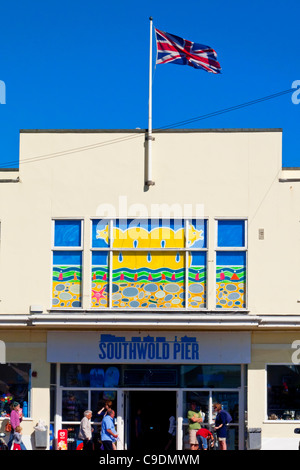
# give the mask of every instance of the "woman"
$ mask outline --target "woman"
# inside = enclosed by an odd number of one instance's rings
[[[14,440],[14,435],[16,431],[16,428],[19,427],[22,420],[22,414],[20,411],[20,405],[18,402],[14,402],[12,408],[12,410],[10,416],[10,422],[12,429],[11,428],[11,433],[8,444],[8,447],[10,450]],[[26,448],[23,442],[21,442],[20,447],[21,445],[21,450],[26,450]]]
[[[215,420],[215,431],[216,431],[219,444],[220,450],[227,450],[226,437],[227,439],[226,417],[225,413],[222,412],[222,406],[219,402],[214,405],[214,409],[217,413]]]

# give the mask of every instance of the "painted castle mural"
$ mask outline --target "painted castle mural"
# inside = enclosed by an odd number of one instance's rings
[[[184,308],[186,303],[186,294],[189,298],[189,306],[196,308],[204,308],[206,301],[206,252],[191,251],[187,257],[184,249],[187,242],[188,248],[204,248],[206,243],[205,222],[190,224],[187,230],[182,221],[147,221],[117,221],[113,229],[112,240],[109,236],[109,226],[99,224],[94,228],[95,234],[93,238],[96,246],[109,247],[111,242],[114,249],[112,260],[112,307],[119,308]],[[107,306],[107,298],[108,292],[104,288],[107,281],[108,269],[107,252],[106,257],[102,256],[102,264],[96,265],[93,261],[92,272],[92,292],[93,306]],[[102,292],[102,297],[98,303],[95,294]],[[188,264],[188,279],[186,279],[186,264]],[[188,281],[188,289],[185,288]]]
[[[91,308],[98,309],[111,307],[121,309],[182,309],[187,307],[191,309],[206,309],[207,267],[207,229],[205,220],[191,220],[188,224],[183,220],[166,220],[117,220],[112,222],[92,220],[91,278]],[[60,308],[75,308],[82,306],[82,251],[73,247],[81,247],[81,236],[78,225],[73,226],[58,224],[56,242],[58,249],[53,251],[52,306]],[[216,251],[216,308],[246,308],[246,259],[244,251],[231,251]],[[226,242],[231,235],[226,224],[221,225],[220,233],[224,232]],[[238,242],[233,237],[228,246]],[[109,284],[111,280],[111,298],[109,298]]]

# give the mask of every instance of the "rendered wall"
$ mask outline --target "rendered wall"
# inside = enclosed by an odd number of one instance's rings
[[[213,309],[215,301],[215,240],[214,217],[248,217],[248,307],[251,314],[286,313],[299,314],[298,283],[299,250],[295,250],[299,239],[298,207],[300,199],[299,186],[295,183],[280,183],[281,167],[281,132],[193,132],[157,133],[153,144],[152,169],[155,185],[145,192],[145,153],[143,133],[20,133],[20,184],[0,184],[1,243],[0,298],[0,313],[28,313],[30,304],[41,304],[45,311],[51,307],[52,241],[51,217],[79,217],[86,220],[84,238],[85,251],[83,279],[89,283],[90,271],[90,232],[89,219],[100,215],[104,203],[116,210],[116,216],[122,216],[122,210],[128,208],[130,216],[157,216],[156,209],[162,207],[178,215],[195,214],[199,209],[203,217],[208,217],[209,256],[208,269],[208,309]],[[87,284],[84,288],[83,308],[90,307],[90,293]],[[258,230],[264,228],[264,240],[258,240]]]
[[[24,418],[21,424],[24,443],[27,449],[34,448],[35,444],[34,428],[37,424],[39,420],[45,421],[49,430],[50,412],[50,364],[46,362],[46,356],[47,338],[44,332],[2,330],[0,333],[1,340],[5,342],[6,346],[6,363],[31,363],[31,370],[36,372],[36,377],[31,377],[31,408],[29,418]],[[1,418],[0,423],[0,429],[3,433],[5,424],[7,420]]]
[[[286,450],[291,449],[298,450],[299,439],[298,435],[294,434],[294,428],[299,427],[299,423],[291,421],[268,421],[267,416],[267,375],[266,368],[267,364],[292,364],[292,356],[295,351],[292,345],[295,340],[300,340],[300,333],[295,331],[293,332],[259,332],[252,333],[252,340],[251,363],[248,367],[248,428],[262,428],[262,446],[263,450]]]

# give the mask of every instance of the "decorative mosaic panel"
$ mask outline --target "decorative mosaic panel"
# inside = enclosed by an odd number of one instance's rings
[[[184,249],[202,249],[206,247],[206,221],[193,220],[187,227],[183,219],[174,220],[149,219],[114,220],[112,225],[106,220],[92,220],[92,248],[100,250],[92,252],[92,307],[96,308],[108,306],[108,294],[109,290],[108,277],[109,272],[108,253],[100,249],[113,247],[112,266],[112,307],[129,309],[140,308],[182,308],[186,306],[187,294],[192,308],[203,308],[206,303],[206,252],[190,252],[187,259]],[[186,293],[186,258],[189,265],[188,281],[189,289]],[[175,251],[180,248],[184,251]]]
[[[188,291],[188,306],[191,308],[206,308],[206,252],[190,252],[189,255],[189,263],[188,278],[189,282]]]
[[[52,296],[52,306],[55,307],[72,308],[81,307],[81,291],[82,269],[82,256],[81,252],[57,251],[53,253]]]
[[[113,263],[112,306],[122,308],[155,308],[159,307],[170,308],[182,308],[185,304],[185,294],[184,283],[185,279],[184,258],[184,253],[168,252],[163,253],[149,252],[115,252],[113,256]]]
[[[92,252],[92,277],[91,282],[92,288],[91,303],[92,308],[108,307],[109,279],[108,256],[108,252],[104,252]]]
[[[216,282],[216,308],[246,308],[246,256],[245,252],[219,252],[217,255]]]

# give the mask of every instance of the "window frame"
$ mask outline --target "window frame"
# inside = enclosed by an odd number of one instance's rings
[[[83,251],[84,245],[83,246],[84,230],[84,221],[82,217],[57,217],[51,219],[52,225],[52,252],[55,251]],[[55,225],[56,221],[74,221],[80,221],[81,223],[81,242],[80,246],[55,246]]]
[[[273,420],[268,419],[268,370],[267,370],[269,366],[298,366],[300,370],[300,364],[296,364],[285,362],[277,362],[275,363],[266,363],[265,366],[265,418],[264,423],[269,424],[295,424],[300,423],[300,419],[288,420],[281,419]]]
[[[51,220],[51,272],[50,293],[51,305],[50,310],[72,311],[77,310],[83,310],[82,301],[83,303],[83,295],[84,257],[84,217],[52,217]],[[80,289],[81,307],[62,307],[53,305],[53,270],[54,262],[53,264],[54,256],[54,252],[60,252],[66,251],[75,252],[81,252],[81,277],[82,275]],[[81,228],[81,240],[80,246],[55,246],[55,225],[56,221],[81,221],[80,229]]]
[[[214,217],[215,241],[215,252],[214,256],[215,266],[215,271],[214,275],[215,281],[215,286],[214,290],[215,294],[215,306],[217,311],[228,311],[232,310],[237,311],[243,311],[248,310],[248,217],[229,217]],[[245,253],[245,267],[246,271],[245,288],[245,306],[240,308],[239,307],[225,308],[217,308],[216,294],[217,292],[216,271],[217,267],[217,256],[218,252],[240,252]],[[225,246],[225,247],[218,245],[218,221],[244,221],[244,231],[245,235],[244,246],[240,247]]]
[[[23,420],[32,420],[32,389],[33,391],[32,382],[32,362],[26,361],[26,362],[20,361],[16,362],[9,362],[0,365],[9,366],[12,364],[21,364],[28,365],[29,367],[29,375],[28,386],[27,399],[28,411],[28,415],[27,417],[23,417]],[[4,416],[0,416],[0,424],[2,420],[7,420],[8,418]],[[15,400],[16,399],[12,400],[15,401]]]

